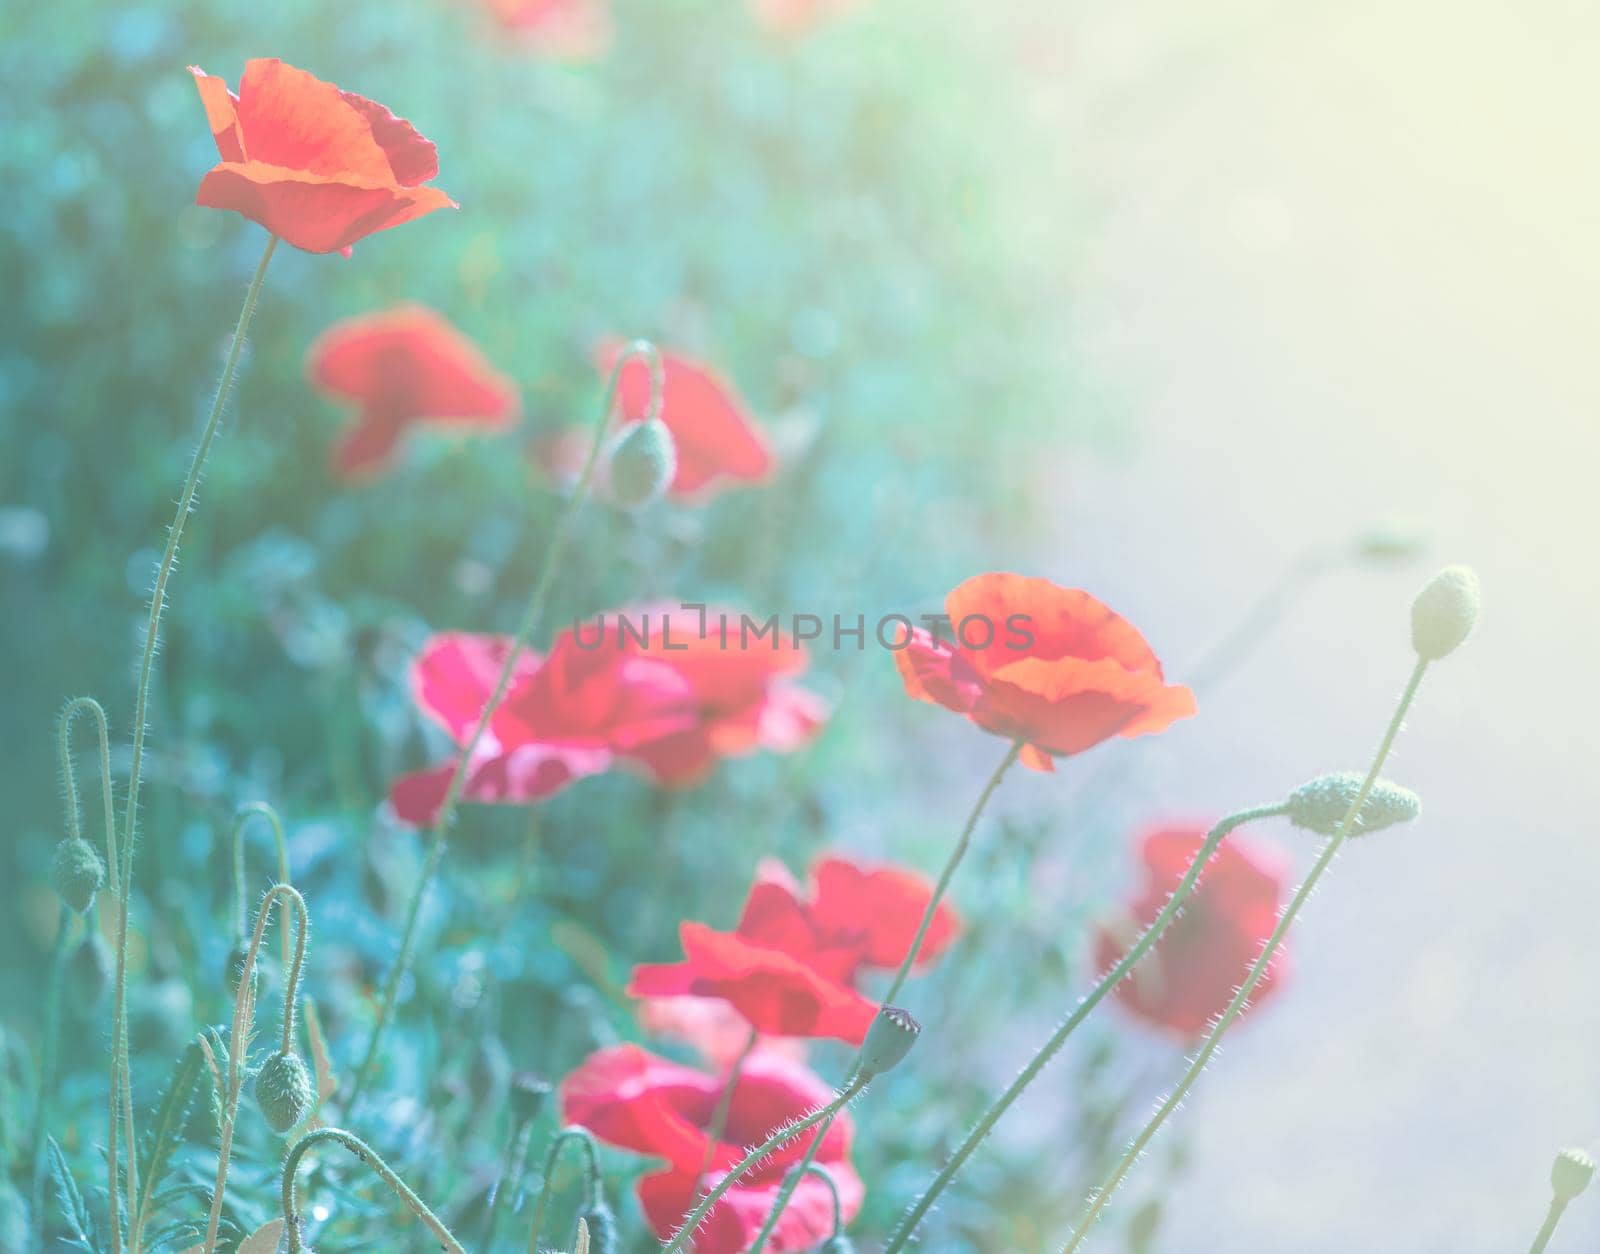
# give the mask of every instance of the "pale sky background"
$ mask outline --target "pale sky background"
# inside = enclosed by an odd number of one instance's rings
[[[1175,661],[1200,651],[1260,582],[1312,541],[1346,535],[1387,514],[1418,518],[1435,537],[1429,566],[1468,561],[1484,580],[1484,616],[1473,641],[1433,670],[1388,773],[1422,793],[1423,820],[1348,851],[1302,919],[1293,987],[1226,1046],[1185,1111],[1197,1156],[1158,1247],[1173,1254],[1458,1254],[1526,1250],[1544,1213],[1550,1159],[1566,1144],[1600,1151],[1600,974],[1595,964],[1600,807],[1594,716],[1600,705],[1597,469],[1600,465],[1600,375],[1594,345],[1600,254],[1600,6],[1555,0],[1467,5],[1418,0],[1289,4],[1135,0],[1072,6],[1058,62],[1036,87],[1038,161],[1015,192],[1047,218],[1053,181],[1090,213],[1075,279],[1073,320],[1128,428],[1124,445],[1073,464],[1059,519],[1059,581],[1117,588],[1121,608]],[[1160,780],[1180,812],[1221,811],[1277,794],[1319,771],[1366,762],[1410,665],[1406,610],[1423,569],[1330,578],[1305,599],[1254,663],[1211,695],[1198,718],[1159,739]],[[1600,1249],[1600,1187],[1571,1206],[1551,1253]]]

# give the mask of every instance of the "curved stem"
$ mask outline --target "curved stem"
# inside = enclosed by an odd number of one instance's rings
[[[964,858],[979,819],[1005,775],[1021,754],[1026,742],[1020,738],[1011,744],[1005,756],[991,774],[968,816],[961,833],[941,872],[912,942],[883,1000],[883,1004],[892,1004],[909,975],[931,923],[957,869]],[[751,1254],[759,1254],[791,1199],[802,1173],[813,1164],[816,1154],[832,1123],[831,1115],[798,1164],[798,1171],[786,1178],[751,1248]],[[852,1076],[859,1073],[860,1052],[852,1065]]]
[[[831,1121],[865,1085],[866,1081],[857,1076],[827,1104],[801,1119],[779,1129],[760,1145],[749,1151],[743,1159],[726,1173],[714,1188],[706,1194],[662,1250],[662,1254],[674,1254],[682,1249],[715,1204],[748,1172],[775,1150],[809,1129],[825,1121],[831,1127]],[[817,1134],[814,1144],[826,1135],[826,1127]]]
[[[121,1078],[113,1082],[113,1102],[120,1084],[128,1159],[126,1177],[130,1216],[136,1208],[137,1190],[136,1133],[133,1121],[125,1009],[125,985],[128,913],[150,685],[169,581],[176,564],[182,536],[235,374],[247,330],[253,317],[268,264],[279,240],[270,236],[245,295],[209,416],[192,458],[154,584],[136,688],[128,794],[124,813],[117,949],[117,967],[113,1033],[113,1068]],[[107,1162],[110,1175],[110,1223],[113,1254],[121,1254],[114,1149]],[[130,1233],[130,1249],[137,1254],[137,1233]]]
[[[1051,1061],[1077,1027],[1088,1017],[1104,997],[1134,970],[1139,961],[1161,937],[1195,887],[1199,877],[1226,836],[1244,823],[1285,813],[1283,804],[1252,807],[1224,817],[1209,831],[1177,888],[1140,938],[1062,1023],[998,1099],[992,1104],[897,1227],[882,1254],[893,1254],[904,1247],[923,1217],[1006,1111]]]
[[[533,1214],[529,1248],[531,1254],[537,1254],[538,1241],[551,1194],[553,1175],[562,1147],[569,1141],[574,1141],[583,1146],[587,1160],[586,1195],[591,1203],[598,1195],[599,1172],[596,1148],[592,1136],[586,1128],[575,1124],[562,1129],[553,1136],[545,1158],[540,1192]]]
[[[248,906],[245,878],[244,833],[251,818],[257,816],[267,819],[272,831],[277,858],[277,883],[291,884],[285,829],[280,816],[270,804],[258,801],[241,804],[236,811],[231,835],[233,878],[235,897],[235,940],[243,942],[248,924]],[[286,903],[280,905],[280,933],[283,966],[286,973],[291,963],[290,906]]]
[[[696,1190],[715,1159],[716,1148],[726,1129],[735,1091],[744,1066],[760,1039],[759,1029],[752,1028],[744,1045],[731,1064],[724,1086],[707,1128],[707,1149],[699,1169],[696,1185]]]
[[[827,1187],[831,1198],[833,1219],[830,1239],[835,1239],[841,1236],[843,1232],[842,1204],[837,1185],[831,1174],[825,1169],[813,1163],[806,1166],[800,1174],[811,1174],[821,1179]]]
[[[64,902],[60,907],[57,935],[54,947],[46,996],[43,1032],[41,1042],[31,1142],[33,1173],[31,1197],[34,1217],[43,1215],[45,1149],[45,1131],[50,1105],[54,1097],[55,1078],[60,1032],[62,994],[71,935],[76,915]],[[0,1055],[0,1067],[4,1067],[4,1058]]]
[[[664,378],[660,355],[652,344],[642,340],[632,342],[623,350],[612,370],[597,419],[588,456],[572,492],[558,516],[541,561],[540,571],[491,695],[461,751],[429,838],[423,870],[408,906],[396,959],[387,979],[361,1064],[354,1078],[348,1108],[354,1110],[370,1076],[401,982],[410,969],[422,905],[436,876],[445,849],[445,834],[450,826],[475,753],[495,712],[507,692],[517,663],[539,627],[548,597],[575,517],[594,475],[624,367],[633,357],[644,357],[651,369],[651,388],[648,417],[659,415]]]
[[[228,1044],[225,1089],[221,1096],[219,1151],[216,1179],[212,1194],[203,1249],[204,1254],[214,1254],[231,1158],[232,1143],[246,1067],[249,1044],[254,1029],[255,987],[255,967],[273,900],[289,905],[297,922],[295,952],[285,983],[282,1048],[287,1053],[292,1046],[295,1002],[309,928],[308,910],[300,893],[290,885],[278,884],[267,891],[258,910],[252,935],[241,966]]]
[[[58,719],[58,757],[66,799],[69,833],[72,837],[82,837],[76,776],[71,750],[71,727],[78,714],[89,714],[96,724],[100,757],[103,808],[108,858],[114,858],[116,838],[115,812],[110,764],[108,722],[103,708],[93,697],[79,697],[68,702]],[[120,868],[113,859],[108,867],[108,886],[113,896],[120,896]]]
[[[443,1249],[451,1254],[466,1254],[463,1247],[439,1218],[372,1148],[353,1134],[338,1128],[326,1127],[307,1133],[291,1149],[285,1159],[282,1189],[282,1204],[289,1254],[303,1254],[301,1219],[295,1204],[294,1183],[299,1164],[306,1153],[318,1143],[330,1141],[340,1145],[373,1170],[432,1233]]]
[[[1529,1254],[1543,1254],[1565,1210],[1568,1203],[1558,1198],[1553,1198],[1548,1209],[1545,1219],[1531,1246]]]
[[[1081,1246],[1096,1219],[1156,1132],[1186,1096],[1257,987],[1288,930],[1350,832],[1379,775],[1428,666],[1427,659],[1418,658],[1361,787],[1338,826],[1290,902],[1236,995],[1211,1029],[1180,1082],[1158,1108],[1099,1189],[1086,1216],[1062,1252],[1070,1254]]]
[[[497,1230],[503,1196],[508,1189],[515,1189],[522,1177],[525,1166],[528,1143],[532,1136],[529,1125],[532,1121],[513,1118],[509,1134],[489,1203],[485,1220],[482,1246],[485,1251],[492,1250]]]

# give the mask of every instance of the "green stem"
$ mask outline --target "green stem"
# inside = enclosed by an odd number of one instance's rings
[[[236,371],[247,330],[253,317],[266,271],[278,241],[276,236],[270,236],[245,295],[208,419],[193,456],[155,580],[137,681],[128,795],[123,820],[115,998],[113,1012],[113,1103],[120,1087],[128,1159],[126,1177],[130,1216],[137,1207],[136,1129],[133,1122],[125,995],[128,918],[149,693],[169,581],[177,561],[182,536]],[[112,1254],[120,1254],[121,1241],[118,1211],[116,1150],[108,1146]],[[138,1254],[137,1233],[130,1233],[130,1250]]]
[[[509,1189],[515,1188],[523,1173],[528,1142],[531,1138],[530,1121],[513,1118],[508,1138],[487,1211],[482,1247],[486,1251],[492,1250],[497,1229],[503,1195]]]
[[[998,1099],[989,1107],[962,1144],[907,1213],[884,1248],[883,1254],[893,1254],[904,1247],[927,1212],[1003,1115],[1060,1050],[1068,1038],[1099,1004],[1132,970],[1168,928],[1195,887],[1199,877],[1227,835],[1245,823],[1285,813],[1282,803],[1248,808],[1225,817],[1210,830],[1172,896],[1135,944],[1067,1017]]]
[[[587,1162],[586,1195],[591,1202],[598,1196],[599,1169],[595,1144],[592,1136],[587,1129],[575,1124],[560,1130],[553,1136],[545,1158],[541,1188],[533,1213],[529,1249],[529,1254],[537,1254],[539,1237],[551,1195],[554,1172],[562,1148],[570,1140],[583,1146]]]
[[[62,993],[75,913],[64,902],[60,907],[57,934],[54,946],[45,1005],[31,1143],[33,1168],[32,1193],[33,1215],[43,1215],[45,1165],[45,1129],[54,1092],[60,1032]]]
[[[1529,1254],[1543,1254],[1567,1206],[1567,1201],[1557,1198],[1553,1198],[1548,1209],[1545,1219],[1530,1249]]]
[[[707,1147],[696,1184],[696,1189],[714,1160],[717,1147],[726,1129],[735,1091],[744,1066],[760,1039],[759,1030],[752,1028],[747,1040],[729,1068],[723,1091],[720,1096],[707,1129]]]
[[[231,1151],[243,1083],[246,1075],[248,1046],[254,1027],[255,991],[255,968],[268,916],[275,899],[291,908],[297,924],[295,954],[286,979],[281,1046],[286,1053],[292,1045],[296,993],[309,929],[308,912],[302,895],[289,884],[274,885],[263,898],[241,967],[228,1043],[226,1079],[221,1099],[218,1165],[208,1216],[203,1254],[214,1254],[231,1158]]]
[[[243,837],[250,819],[257,816],[267,819],[272,831],[277,859],[277,883],[291,884],[285,830],[281,818],[272,806],[264,802],[247,802],[236,810],[231,836],[234,890],[235,894],[235,939],[241,942],[245,939],[248,922],[248,908]],[[285,902],[280,905],[280,934],[283,968],[286,973],[291,964],[290,906]]]
[[[817,1109],[807,1116],[774,1132],[766,1141],[748,1152],[744,1158],[724,1175],[715,1187],[706,1194],[662,1250],[662,1254],[674,1254],[682,1249],[716,1203],[747,1173],[778,1148],[821,1122],[831,1126],[832,1120],[865,1085],[866,1081],[857,1076],[826,1105]],[[815,1143],[827,1135],[825,1126],[817,1135]]]
[[[1188,1093],[1255,990],[1290,927],[1345,840],[1368,797],[1387,758],[1427,668],[1428,660],[1419,657],[1358,793],[1286,909],[1233,1000],[1214,1025],[1179,1083],[1139,1133],[1109,1177],[1102,1183],[1085,1218],[1062,1251],[1071,1254],[1082,1245],[1097,1218],[1151,1139]]]
[[[958,867],[963,860],[980,817],[1005,775],[1020,755],[1027,742],[1019,739],[1011,744],[1005,756],[990,776],[968,816],[961,833],[940,875],[913,940],[883,1000],[883,1004],[892,1004],[909,975],[927,932]],[[790,1201],[804,1171],[812,1165],[822,1142],[833,1124],[831,1115],[810,1145],[794,1173],[786,1178],[751,1248],[751,1254],[760,1253]],[[859,1052],[850,1072],[858,1075],[860,1059]]]
[[[435,1213],[422,1201],[370,1146],[352,1134],[339,1128],[326,1127],[308,1133],[297,1142],[286,1156],[283,1175],[282,1204],[289,1254],[301,1254],[305,1249],[302,1241],[301,1218],[295,1205],[294,1192],[295,1177],[302,1158],[315,1144],[330,1141],[343,1147],[375,1172],[430,1231],[448,1254],[465,1254],[465,1250]]]
[[[623,350],[612,370],[595,426],[587,459],[572,492],[562,508],[545,549],[538,576],[493,691],[461,751],[428,841],[423,870],[408,905],[396,959],[385,984],[364,1055],[354,1079],[347,1108],[354,1111],[376,1061],[383,1034],[391,1017],[399,986],[411,966],[421,908],[436,876],[445,850],[445,834],[450,826],[476,750],[507,691],[517,663],[539,627],[572,524],[585,496],[598,462],[624,366],[634,357],[644,357],[651,369],[651,392],[647,418],[659,415],[663,384],[663,369],[658,351],[647,341],[633,341]]]

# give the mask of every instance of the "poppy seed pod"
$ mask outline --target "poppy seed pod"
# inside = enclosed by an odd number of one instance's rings
[[[593,1206],[584,1212],[583,1217],[588,1229],[591,1254],[616,1254],[619,1238],[617,1221],[614,1213],[603,1198],[597,1198]]]
[[[1596,1161],[1581,1149],[1570,1148],[1560,1152],[1554,1161],[1551,1172],[1551,1183],[1556,1199],[1563,1203],[1569,1202],[1587,1189],[1596,1171]]]
[[[1478,617],[1481,600],[1479,580],[1471,567],[1451,566],[1441,571],[1419,592],[1412,605],[1412,637],[1414,648],[1420,657],[1429,661],[1439,660],[1457,648],[1469,635]]]
[[[658,499],[672,482],[676,472],[677,460],[676,447],[670,431],[660,419],[646,419],[629,425],[613,445],[609,459],[610,494],[616,503],[626,509],[638,509]]]
[[[535,1072],[520,1071],[512,1075],[509,1092],[509,1102],[513,1120],[519,1124],[531,1122],[541,1113],[552,1090],[551,1084]]]
[[[315,1090],[312,1078],[304,1061],[296,1053],[277,1051],[268,1058],[258,1074],[255,1085],[256,1101],[269,1125],[275,1133],[284,1134],[305,1119],[312,1111]]]
[[[859,1069],[862,1076],[869,1079],[893,1068],[904,1058],[916,1041],[922,1029],[920,1024],[903,1008],[884,1005],[878,1012],[862,1045]]]
[[[1305,783],[1291,793],[1286,804],[1286,816],[1297,826],[1328,836],[1333,835],[1359,794],[1365,777],[1359,772],[1330,772]],[[1370,833],[1385,827],[1412,820],[1420,813],[1420,797],[1408,789],[1380,778],[1375,781],[1350,830],[1352,836]]]
[[[76,913],[85,913],[93,903],[95,896],[104,883],[105,866],[99,854],[87,841],[80,837],[71,837],[58,843],[53,856],[51,872],[53,887],[63,901]]]

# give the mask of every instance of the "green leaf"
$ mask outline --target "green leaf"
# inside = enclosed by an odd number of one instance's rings
[[[50,1173],[54,1181],[60,1210],[68,1229],[68,1240],[72,1245],[95,1254],[99,1254],[99,1248],[94,1238],[94,1224],[69,1168],[64,1154],[53,1137],[47,1137],[47,1150]]]
[[[140,1228],[151,1211],[156,1189],[182,1136],[203,1066],[202,1052],[197,1041],[191,1041],[182,1053],[157,1111],[140,1166],[141,1188],[134,1225]]]

